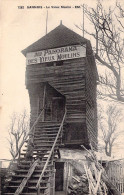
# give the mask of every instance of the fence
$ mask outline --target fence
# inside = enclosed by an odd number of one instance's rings
[[[121,160],[117,160],[109,161],[108,163],[107,170],[106,170],[109,177],[111,181],[116,187],[120,192],[120,193],[124,193],[124,159],[119,159]]]

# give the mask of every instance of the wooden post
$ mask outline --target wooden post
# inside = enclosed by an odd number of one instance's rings
[[[2,162],[1,160],[0,162],[0,195],[1,195],[2,191],[2,181],[1,176],[2,178],[1,174]]]
[[[40,195],[40,187],[38,187],[37,191],[37,195]]]
[[[44,86],[44,90],[43,101],[43,105],[44,111],[43,112],[42,121],[44,121],[45,117],[45,104],[46,92],[46,83]]]
[[[51,193],[51,176],[49,176],[49,179],[47,185],[48,188],[45,192],[45,194],[49,195],[53,195]]]
[[[46,33],[47,35],[47,31],[48,19],[48,11],[47,9],[46,21]]]
[[[66,167],[67,173],[66,178],[67,176],[66,189],[66,195],[68,195],[68,191],[69,179],[69,164],[70,163],[66,162]]]
[[[55,195],[55,175],[56,169],[54,169],[51,176],[50,177],[50,195]]]
[[[63,131],[63,125],[62,128],[60,136],[60,141],[62,145],[62,143]]]
[[[83,38],[84,36],[84,3],[83,5]]]

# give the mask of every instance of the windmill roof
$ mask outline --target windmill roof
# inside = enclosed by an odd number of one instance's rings
[[[68,28],[62,24],[61,24],[47,34],[29,46],[23,50],[22,49],[22,53],[23,53],[25,57],[27,53],[32,52],[39,51],[47,49],[55,48],[65,46],[77,44],[85,44],[89,42],[89,41],[73,31]]]

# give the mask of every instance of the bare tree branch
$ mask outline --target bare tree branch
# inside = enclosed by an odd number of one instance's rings
[[[11,123],[10,121],[9,129],[8,131],[9,135],[7,139],[9,143],[9,148],[10,154],[11,154],[13,158],[17,152],[18,152],[20,143],[23,141],[24,142],[26,141],[26,137],[29,130],[29,118],[26,112],[26,110],[24,110],[21,114],[13,113],[11,117],[10,116]],[[19,152],[20,154],[20,151]]]
[[[124,26],[123,24],[124,20],[124,9],[120,3],[118,2],[117,1],[115,5],[113,5],[113,10],[110,6],[108,9],[104,9],[103,3],[104,2],[100,0],[97,2],[97,6],[95,10],[95,8],[90,8],[85,5],[84,8],[85,17],[89,20],[90,24],[93,26],[93,30],[89,32],[89,30],[85,29],[85,33],[86,35],[90,35],[94,39],[96,40],[96,46],[94,49],[95,56],[96,60],[98,66],[102,66],[108,69],[108,76],[103,73],[102,77],[104,77],[104,83],[103,81],[102,83],[100,78],[99,81],[100,85],[97,87],[101,89],[100,91],[102,96],[108,97],[121,102],[124,102],[124,86],[122,80],[122,75],[124,59],[124,40],[123,36]],[[110,83],[106,82],[110,75],[110,72],[113,76]],[[102,88],[106,88],[106,93],[102,93]],[[83,29],[77,25],[76,26],[81,30]]]
[[[122,131],[119,130],[119,123],[121,122],[122,118],[122,111],[121,109],[116,106],[118,105],[112,104],[107,107],[106,113],[105,115],[103,110],[99,105],[98,120],[99,125],[99,129],[101,132],[101,136],[103,143],[104,141],[104,146],[106,154],[106,155],[111,156],[112,152],[112,149],[115,143],[118,139],[119,136],[122,135]]]

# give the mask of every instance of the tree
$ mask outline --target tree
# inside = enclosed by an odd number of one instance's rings
[[[123,132],[119,129],[119,125],[122,119],[122,110],[114,104],[111,104],[110,106],[109,104],[106,110],[106,114],[104,114],[103,109],[100,107],[99,106],[98,113],[98,121],[100,133],[101,134],[100,139],[104,142],[104,146],[105,152],[107,156],[111,156],[112,154],[112,150],[114,145],[117,143],[119,135],[123,134],[121,133]]]
[[[9,143],[9,150],[12,157],[14,158],[18,151],[20,157],[20,145],[22,141],[24,143],[26,141],[28,130],[29,132],[29,118],[26,112],[26,110],[23,111],[23,112],[19,114],[17,113],[13,113],[11,117],[10,118],[9,130],[8,131],[9,135],[7,139]]]
[[[124,102],[124,87],[122,74],[123,74],[124,52],[124,37],[123,39],[124,27],[123,23],[124,21],[124,9],[121,4],[116,2],[115,6],[113,8],[109,7],[108,9],[104,8],[103,1],[101,0],[102,1],[98,1],[96,9],[92,8],[88,8],[87,6],[83,6],[85,15],[93,26],[92,32],[90,27],[90,31],[85,29],[84,28],[85,33],[95,39],[96,45],[94,49],[94,55],[96,59],[97,65],[100,66],[105,67],[104,73],[99,74],[99,83],[101,84],[99,88],[98,89],[98,93],[99,97],[107,97],[111,98],[120,102]],[[83,28],[78,26],[78,28],[82,29]]]

